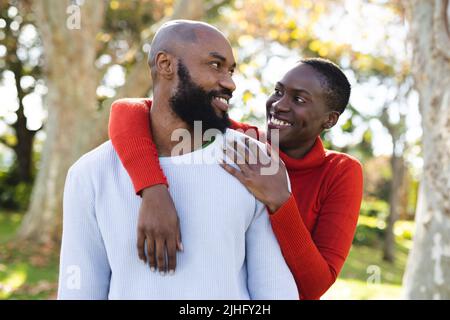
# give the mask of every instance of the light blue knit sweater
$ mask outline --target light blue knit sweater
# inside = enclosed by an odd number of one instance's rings
[[[279,246],[272,231],[265,206],[254,198],[238,181],[219,166],[217,160],[221,152],[223,136],[219,135],[212,144],[203,149],[177,157],[159,158],[170,185],[170,189],[179,217],[185,252],[177,253],[177,269],[173,276],[162,276],[156,272],[151,272],[148,266],[137,258],[136,233],[140,199],[135,195],[131,181],[109,141],[80,158],[69,170],[64,191],[64,214],[58,298],[63,299],[298,299],[298,292],[293,278],[281,254]],[[240,135],[236,131],[228,130],[227,135]]]

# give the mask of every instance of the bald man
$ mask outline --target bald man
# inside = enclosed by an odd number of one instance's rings
[[[170,189],[179,217],[180,228],[184,236],[184,251],[177,253],[177,271],[164,278],[155,272],[150,272],[145,263],[135,258],[136,231],[140,201],[134,194],[132,184],[110,141],[83,156],[69,169],[64,194],[64,214],[58,299],[298,299],[298,292],[293,278],[283,258],[269,222],[265,206],[246,190],[244,186],[220,167],[225,139],[242,138],[242,134],[229,129],[228,102],[235,88],[232,78],[235,62],[230,44],[220,31],[208,24],[192,21],[173,21],[162,26],[153,39],[149,60],[153,82],[153,96],[151,124],[153,138],[158,151],[160,163],[170,184]],[[156,259],[154,251],[163,252],[152,239],[147,238],[145,254],[147,259]],[[145,108],[152,103],[147,99],[126,99],[115,103],[132,103]],[[195,129],[200,122],[202,137],[196,140]],[[185,147],[179,149],[179,140],[174,138],[174,132],[176,137],[184,138]],[[164,244],[172,249],[177,243],[172,242]]]

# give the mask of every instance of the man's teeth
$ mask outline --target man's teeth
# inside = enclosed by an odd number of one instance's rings
[[[272,116],[270,119],[270,122],[273,124],[283,126],[291,126],[291,124],[282,120],[280,120]]]
[[[220,97],[216,97],[214,98],[226,104],[228,104],[228,103],[227,99]]]

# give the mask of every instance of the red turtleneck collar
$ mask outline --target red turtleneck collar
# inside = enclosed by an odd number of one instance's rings
[[[279,153],[281,158],[289,171],[294,170],[294,171],[299,170],[304,170],[316,167],[322,165],[325,159],[325,150],[321,141],[320,137],[317,137],[315,142],[311,150],[302,158],[296,159],[289,156],[280,150]]]

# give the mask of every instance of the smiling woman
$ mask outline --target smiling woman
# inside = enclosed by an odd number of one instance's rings
[[[347,257],[355,231],[362,197],[362,169],[358,160],[346,154],[325,150],[319,135],[323,130],[333,127],[348,103],[350,86],[345,76],[337,66],[329,61],[320,59],[307,59],[302,61],[284,75],[267,101],[268,137],[270,141],[274,131],[279,131],[279,141],[271,141],[273,146],[279,144],[280,150],[272,150],[272,155],[279,155],[284,162],[274,174],[269,176],[260,173],[261,164],[238,164],[240,170],[224,165],[224,169],[237,178],[253,195],[270,209],[270,220],[284,257],[295,278],[301,299],[319,299],[335,281]],[[120,102],[111,106],[110,133],[112,142],[133,182],[137,193],[143,195],[141,214],[157,225],[163,225],[176,211],[172,202],[160,199],[170,199],[167,188],[158,184],[168,184],[158,164],[158,150],[150,142],[152,129],[148,120],[150,110],[141,103]],[[248,125],[232,122],[232,129],[249,129]],[[163,215],[152,212],[156,202]],[[286,177],[286,169],[293,189],[290,193]],[[134,141],[141,141],[146,147],[138,145]],[[153,221],[152,217],[157,215],[159,220]],[[176,228],[168,233],[178,232]],[[165,263],[157,267],[165,268]],[[134,123],[133,129],[128,123]]]
[[[315,142],[316,138],[323,129],[329,129],[334,126],[348,101],[350,93],[350,86],[345,76],[331,64],[318,59],[303,60],[303,61],[285,74],[281,80],[277,82],[274,92],[266,102],[266,112],[268,119],[268,131],[279,128],[280,147],[285,153],[294,158],[302,158]]]

